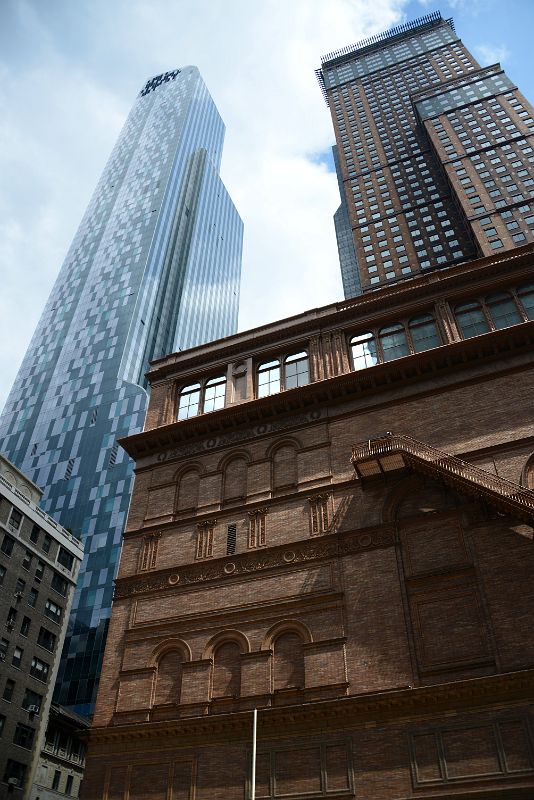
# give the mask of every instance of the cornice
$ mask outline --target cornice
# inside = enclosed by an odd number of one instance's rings
[[[351,371],[266,397],[254,399],[210,413],[160,426],[118,441],[133,459],[155,454],[161,462],[194,454],[259,436],[327,419],[326,403],[370,394],[376,396],[385,389],[389,392],[396,383],[404,386],[429,376],[433,377],[455,370],[464,371],[484,361],[492,360],[511,353],[531,352],[534,341],[534,320],[410,355],[355,372]],[[198,443],[201,438],[205,439],[205,448]],[[172,456],[172,447],[181,446]],[[246,430],[246,425],[255,427]]]
[[[364,529],[348,533],[315,537],[308,541],[282,545],[257,551],[238,554],[223,558],[205,560],[195,563],[117,579],[114,599],[117,600],[158,591],[173,589],[178,592],[199,584],[224,581],[232,578],[241,577],[268,570],[272,570],[307,562],[324,560],[369,550],[393,546],[395,539],[395,528],[389,525]]]
[[[265,740],[318,732],[348,730],[371,724],[396,724],[407,721],[418,722],[451,711],[472,711],[533,702],[534,698],[534,669],[423,687],[402,687],[395,689],[328,700],[259,709],[258,720],[258,739]],[[238,712],[153,723],[140,723],[103,727],[93,727],[90,732],[92,756],[109,756],[110,749],[119,751],[129,744],[143,747],[148,740],[151,748],[184,742],[184,747],[212,745],[229,740],[249,741],[251,732],[251,712]]]
[[[499,285],[526,277],[534,269],[534,244],[530,243],[522,247],[507,251],[500,256],[488,256],[412,277],[391,285],[371,290],[357,297],[319,308],[231,336],[206,345],[202,345],[181,353],[172,354],[152,362],[147,376],[152,384],[169,379],[178,372],[182,374],[191,369],[196,371],[206,365],[243,357],[246,352],[252,350],[256,353],[266,349],[273,350],[285,341],[298,342],[299,338],[352,323],[365,325],[370,321],[381,323],[398,316],[407,308],[413,313],[433,299],[472,295],[482,287],[490,289],[497,280]]]

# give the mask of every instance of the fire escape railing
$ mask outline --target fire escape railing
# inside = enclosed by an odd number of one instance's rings
[[[360,478],[373,474],[386,473],[407,466],[440,479],[452,486],[480,497],[500,508],[530,521],[534,515],[534,491],[520,486],[511,481],[499,477],[471,464],[408,436],[389,433],[353,446],[351,460]],[[372,467],[374,462],[378,468],[372,473]]]

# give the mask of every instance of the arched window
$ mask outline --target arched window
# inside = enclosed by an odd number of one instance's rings
[[[263,397],[280,392],[281,386],[280,377],[281,379],[280,360],[274,360],[260,365],[258,369],[258,397]]]
[[[235,457],[228,462],[224,471],[224,485],[223,500],[232,500],[244,498],[247,494],[247,461],[242,457]]]
[[[352,354],[353,366],[355,371],[361,370],[372,366],[378,363],[376,344],[374,336],[370,331],[353,337],[350,342]]]
[[[157,666],[157,672],[155,702],[156,705],[172,703],[176,704],[180,702],[182,678],[183,667],[182,666],[183,661],[181,653],[177,650],[173,650],[164,654],[159,660]]]
[[[534,320],[534,282],[520,286],[517,291],[518,296],[528,319],[530,320]]]
[[[274,645],[274,690],[292,688],[304,688],[305,684],[305,675],[303,643],[301,638],[296,632],[288,632],[280,634],[275,640]]]
[[[289,389],[308,384],[309,382],[309,374],[308,357],[307,352],[303,351],[286,357],[284,363],[284,389]]]
[[[200,479],[200,475],[197,469],[191,469],[184,473],[181,477],[179,481],[177,501],[177,510],[180,511],[188,509],[195,509],[198,504],[199,487]]]
[[[434,318],[429,314],[425,314],[411,319],[409,323],[409,328],[413,343],[414,351],[417,353],[439,346],[441,343]]]
[[[263,397],[278,393],[282,390],[286,390],[309,384],[309,361],[307,351],[300,352],[266,362],[259,365],[257,372],[257,397]]]
[[[180,393],[179,398],[177,418],[179,421],[196,416],[200,413],[206,413],[217,410],[224,407],[225,403],[226,385],[226,378],[223,376],[219,376],[210,379],[202,383],[197,383],[189,385],[183,388]]]
[[[454,310],[455,316],[461,331],[463,338],[467,339],[490,331],[488,323],[480,303],[475,301],[458,304]]]
[[[209,379],[205,384],[204,388],[203,407],[203,412],[206,413],[223,408],[225,404],[226,380],[224,376]]]
[[[200,399],[200,384],[198,383],[184,387],[180,393],[177,420],[183,420],[195,416],[199,413]]]
[[[294,486],[298,483],[297,462],[297,455],[295,446],[291,444],[287,444],[277,448],[274,453],[273,458],[273,488],[277,489],[285,487]]]
[[[240,694],[241,672],[241,650],[239,646],[236,642],[225,642],[216,649],[214,655],[214,663],[212,689],[212,697],[238,697]]]
[[[490,295],[485,299],[493,322],[496,329],[500,329],[520,323],[522,320],[515,302],[509,293],[503,292],[497,292]]]
[[[408,355],[409,351],[405,330],[403,325],[399,323],[382,328],[379,333],[379,336],[382,348],[384,360],[386,362]]]

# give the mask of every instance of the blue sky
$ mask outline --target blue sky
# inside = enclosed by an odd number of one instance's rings
[[[531,70],[531,32],[534,28],[533,0],[451,0],[440,5],[422,0],[196,0],[0,0],[0,268],[2,276],[0,299],[0,408],[10,387],[52,285],[102,169],[138,91],[149,76],[188,64],[198,65],[227,126],[221,174],[246,225],[239,328],[245,329],[343,298],[332,219],[339,200],[336,183],[327,155],[333,142],[331,121],[314,76],[321,55],[436,9],[455,19],[457,32],[483,65],[499,60],[526,96],[534,100],[534,81]]]

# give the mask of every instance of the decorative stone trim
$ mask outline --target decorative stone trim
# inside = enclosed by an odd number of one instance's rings
[[[139,562],[139,571],[142,572],[155,569],[156,565],[159,546],[159,542],[161,537],[161,531],[160,531],[144,535],[143,544],[141,550]]]
[[[258,547],[262,547],[266,545],[265,523],[265,519],[268,509],[266,508],[262,508],[247,512],[249,517],[249,527],[248,546],[250,550]]]
[[[337,537],[327,536],[320,541],[295,543],[289,548],[285,545],[265,551],[256,555],[251,553],[235,554],[230,558],[215,559],[209,564],[190,564],[170,570],[161,571],[151,576],[117,579],[115,598],[119,599],[150,592],[173,588],[177,590],[185,589],[189,586],[210,581],[220,581],[270,569],[274,569],[302,562],[330,559],[371,549],[394,546],[395,540],[395,532],[392,526],[381,527],[366,529]],[[209,524],[215,524],[215,520],[203,524],[209,529]]]

